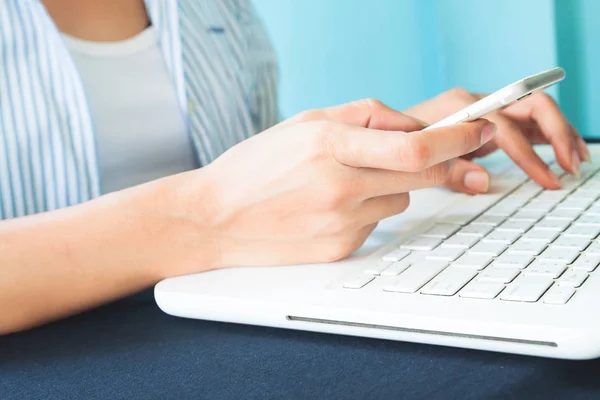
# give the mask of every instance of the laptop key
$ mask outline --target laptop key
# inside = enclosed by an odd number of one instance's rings
[[[570,221],[566,220],[562,220],[545,218],[539,222],[535,225],[535,229],[540,230],[550,230],[560,232],[564,231],[570,224]]]
[[[600,204],[593,204],[585,213],[589,215],[596,215],[600,216]]]
[[[559,277],[567,268],[566,264],[554,262],[546,262],[537,260],[526,268],[523,272],[524,275],[531,275],[544,276],[549,277],[554,279]]]
[[[586,238],[574,237],[570,237],[562,235],[552,243],[552,247],[565,248],[573,248],[578,251],[582,251],[590,245],[590,241]]]
[[[525,232],[531,228],[535,223],[531,221],[519,221],[509,220],[497,227],[497,231],[508,231],[521,233]]]
[[[408,256],[410,253],[410,251],[402,249],[397,249],[387,254],[382,257],[383,261],[390,262],[396,262],[401,260]]]
[[[428,251],[432,250],[442,243],[442,240],[438,238],[418,237],[412,239],[401,245],[401,249],[412,250],[419,250]]]
[[[436,224],[428,230],[419,236],[428,237],[433,237],[438,238],[445,239],[451,236],[461,228],[461,226],[455,224],[439,223],[441,224]]]
[[[522,235],[522,239],[528,241],[540,241],[546,243],[550,243],[556,239],[559,235],[559,233],[554,231],[546,230],[539,230],[534,228]]]
[[[545,191],[539,194],[535,199],[537,201],[546,201],[559,202],[569,195],[570,191],[566,190],[554,190],[550,191]]]
[[[527,254],[534,256],[538,255],[546,248],[546,244],[542,242],[530,242],[520,239],[508,248],[508,253]]]
[[[514,280],[500,295],[500,300],[526,302],[537,302],[540,298],[548,289],[553,283],[553,279],[541,276],[529,276],[523,275]]]
[[[532,201],[532,202],[523,207],[522,210],[529,211],[534,211],[547,212],[551,210],[555,205],[555,203],[554,202],[542,201]]]
[[[472,270],[450,267],[443,271],[421,289],[421,293],[431,295],[452,296],[457,293],[460,289],[476,276],[477,272]]]
[[[562,233],[566,236],[577,237],[585,238],[591,240],[597,237],[600,232],[600,227],[593,226],[579,225],[576,223],[573,224],[566,230]]]
[[[549,219],[559,219],[572,221],[576,219],[580,215],[580,211],[576,210],[571,210],[567,209],[565,210],[554,210],[548,214],[547,214],[546,218]]]
[[[585,281],[589,277],[588,273],[582,270],[577,270],[570,267],[561,277],[556,283],[561,286],[580,287]]]
[[[596,215],[590,215],[582,214],[575,222],[576,225],[587,226],[600,227],[600,216]]]
[[[507,246],[506,244],[502,243],[480,243],[468,250],[468,254],[475,254],[491,256],[497,256],[503,253]]]
[[[472,222],[472,224],[496,226],[504,222],[505,218],[505,217],[500,216],[490,215],[483,214],[483,215],[479,217]]]
[[[597,268],[600,263],[600,257],[588,255],[586,250],[583,255],[578,258],[571,266],[574,270],[579,270],[588,272],[592,272]]]
[[[488,225],[467,225],[457,232],[457,235],[463,235],[483,237],[493,230],[493,227]]]
[[[548,291],[544,297],[543,301],[545,304],[560,305],[566,304],[572,297],[575,293],[575,289],[570,287],[562,286],[555,286]]]
[[[472,254],[465,254],[453,263],[452,262],[452,267],[473,269],[477,270],[481,270],[491,263],[494,257],[488,255]]]
[[[366,274],[373,275],[380,275],[382,271],[383,271],[392,265],[392,263],[383,261],[383,262],[374,263],[374,264],[364,269],[364,273]]]
[[[429,281],[439,273],[446,268],[447,264],[443,262],[431,261],[425,261],[425,262],[414,264],[403,272],[389,284],[384,287],[383,291],[407,293],[415,293]]]
[[[484,271],[480,272],[476,279],[477,281],[482,282],[500,283],[505,284],[510,282],[519,275],[520,271],[516,269],[496,268],[492,266],[485,269]]]
[[[521,235],[521,233],[513,231],[507,231],[495,230],[481,240],[485,243],[498,243],[511,244],[515,242]]]
[[[497,283],[476,281],[473,281],[468,284],[460,291],[459,296],[464,298],[485,299],[492,299],[496,297],[505,287],[505,285],[501,283]]]
[[[563,201],[563,202],[558,204],[556,207],[558,209],[569,209],[578,210],[582,211],[589,207],[589,205],[594,201],[590,199],[581,199],[583,198],[573,199],[568,198]]]
[[[528,254],[516,254],[504,253],[494,261],[493,265],[496,267],[505,268],[511,268],[522,269],[529,265],[533,261],[533,257]]]
[[[598,196],[599,194],[597,190],[595,190],[587,188],[580,188],[573,192],[570,196],[571,199],[590,199],[595,200]]]
[[[592,242],[590,246],[584,251],[584,254],[587,256],[591,256],[595,257],[600,256],[600,243],[598,242]]]
[[[440,247],[426,254],[425,258],[428,260],[454,261],[464,253],[464,250],[459,248],[444,248]]]
[[[520,221],[527,221],[536,222],[540,220],[545,214],[545,211],[531,210],[526,211],[523,210],[519,211],[510,218],[511,220]]]
[[[370,275],[366,275],[359,276],[359,277],[348,280],[343,283],[343,288],[350,289],[359,289],[363,287],[369,283],[374,280],[374,277]]]
[[[544,260],[555,261],[562,262],[566,264],[572,263],[579,255],[578,250],[573,248],[556,248],[551,246],[544,251],[537,259]]]
[[[403,260],[398,262],[394,262],[391,266],[387,268],[380,273],[380,276],[385,277],[392,277],[397,276],[408,268],[412,264],[406,259]]]
[[[466,236],[454,235],[448,239],[443,242],[441,246],[443,248],[459,248],[466,249],[471,247],[477,243],[481,239],[476,236]]]

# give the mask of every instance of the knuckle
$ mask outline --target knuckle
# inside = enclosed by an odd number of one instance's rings
[[[420,171],[427,167],[432,155],[431,152],[431,148],[428,142],[422,139],[420,135],[414,134],[416,135],[410,135],[400,150],[401,159],[406,168],[407,172],[415,172]]]
[[[425,172],[427,181],[431,183],[433,186],[437,186],[445,184],[449,180],[450,174],[450,167],[448,162],[444,162],[429,168]]]
[[[377,110],[381,109],[385,107],[383,103],[379,100],[374,98],[367,98],[363,100],[366,105],[372,110]]]
[[[307,131],[311,132],[312,140],[312,145],[318,154],[330,153],[334,144],[334,138],[333,138],[335,127],[334,129],[333,123],[326,121],[318,121],[314,122],[308,122],[305,126]]]
[[[483,123],[477,122],[475,123],[470,123],[456,128],[460,128],[460,136],[456,139],[460,140],[460,144],[462,149],[469,150],[479,146],[481,142],[481,134]]]

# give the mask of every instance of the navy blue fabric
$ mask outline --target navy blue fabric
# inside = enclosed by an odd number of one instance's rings
[[[59,322],[31,331],[0,338],[0,399],[136,399],[419,399],[600,399],[600,361],[562,361],[414,344],[174,318],[163,314],[147,296],[138,296]]]

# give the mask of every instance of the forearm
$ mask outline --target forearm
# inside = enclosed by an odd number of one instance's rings
[[[106,196],[84,204],[53,212],[0,223],[0,334],[21,330],[52,320],[64,317],[147,288],[166,277],[189,272],[193,263],[199,272],[203,267],[210,268],[213,263],[210,244],[202,230],[181,216],[177,206],[176,190],[171,190],[172,182],[165,180]]]

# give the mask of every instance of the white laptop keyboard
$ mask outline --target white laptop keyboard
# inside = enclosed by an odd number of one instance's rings
[[[402,243],[359,275],[342,283],[343,288],[355,290],[361,289],[379,280],[384,291],[402,294],[417,294],[435,296],[458,296],[471,299],[496,299],[520,302],[541,302],[554,305],[566,304],[584,284],[600,262],[600,202],[595,202],[600,196],[600,165],[583,164],[580,181],[567,174],[554,163],[551,168],[561,179],[562,189],[554,191],[544,190],[515,167],[497,177],[495,186],[500,188],[498,194],[475,196],[443,212],[430,229]]]

